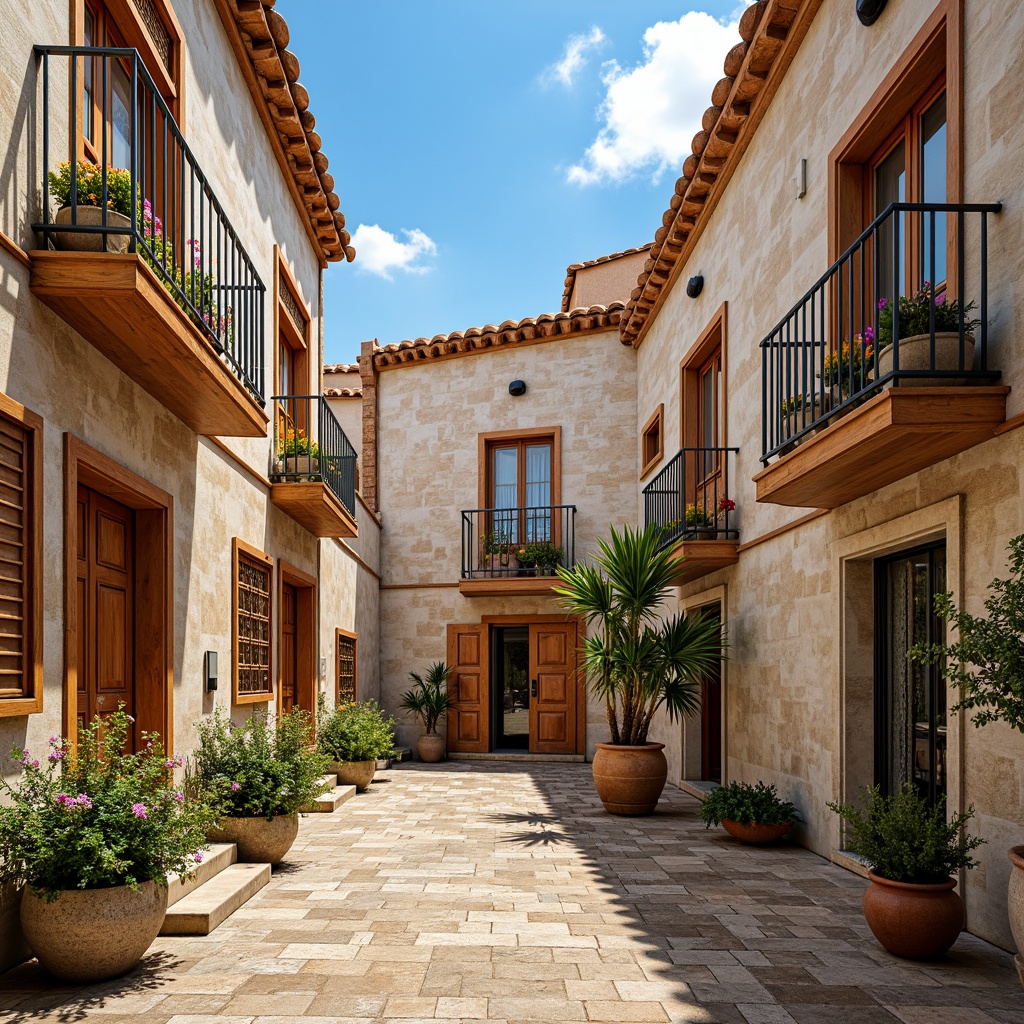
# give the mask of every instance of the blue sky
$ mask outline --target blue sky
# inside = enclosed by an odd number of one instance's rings
[[[320,133],[358,254],[355,264],[332,264],[326,275],[325,361],[353,361],[362,340],[377,337],[382,344],[558,310],[567,265],[650,241],[658,226],[728,48],[736,42],[736,0],[703,0],[698,4],[649,0],[519,0],[509,3],[456,0],[390,0],[386,3],[349,0],[279,0]]]

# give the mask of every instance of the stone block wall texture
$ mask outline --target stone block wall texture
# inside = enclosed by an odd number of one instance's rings
[[[730,779],[771,781],[801,809],[799,840],[826,857],[841,844],[838,821],[824,806],[831,799],[856,796],[848,785],[865,777],[871,741],[870,670],[864,671],[864,650],[871,647],[870,561],[845,562],[838,553],[863,534],[896,551],[917,540],[902,526],[955,498],[961,513],[942,528],[961,572],[949,584],[969,611],[982,612],[988,582],[1005,570],[1006,542],[1024,530],[1021,496],[1024,435],[1014,430],[742,552],[738,564],[681,589],[685,601],[723,586],[730,647],[725,689],[725,776]],[[742,543],[747,544],[814,511],[756,504],[753,477],[761,467],[761,361],[758,343],[828,267],[827,156],[935,7],[932,3],[888,5],[883,31],[861,29],[850,5],[825,3],[821,9],[713,216],[638,350],[638,420],[634,435],[658,402],[665,403],[666,459],[679,435],[679,362],[723,302],[728,302],[727,354],[728,444],[740,447],[734,479]],[[1024,127],[1013,114],[1022,96],[1024,8],[1013,2],[965,3],[964,197],[971,202],[1004,201],[1004,211],[989,221],[990,362],[1003,371],[1001,383],[1011,385],[1007,416],[1024,412],[1024,304],[1020,300],[1022,211],[1019,168],[1024,149]],[[1001,724],[975,730],[961,715],[950,721],[950,802],[976,808],[975,830],[989,842],[979,852],[980,866],[964,878],[969,930],[1006,947],[1011,944],[1006,918],[1007,847],[1024,837],[1024,740]],[[657,736],[669,744],[670,764],[682,770],[682,729],[661,721]],[[808,195],[795,199],[793,177],[799,158],[808,159]],[[695,301],[685,297],[685,280],[699,270],[705,277],[704,291]]]

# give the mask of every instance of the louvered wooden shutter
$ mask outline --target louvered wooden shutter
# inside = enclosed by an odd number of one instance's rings
[[[30,459],[31,431],[0,416],[0,699],[28,697],[30,688],[28,667],[31,659],[30,583],[27,572],[32,544]]]

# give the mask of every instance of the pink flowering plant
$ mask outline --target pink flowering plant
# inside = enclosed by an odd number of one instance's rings
[[[261,817],[271,820],[274,816],[292,814],[327,790],[320,780],[326,773],[330,758],[313,747],[312,718],[306,711],[296,707],[272,721],[264,710],[254,713],[241,725],[234,725],[221,709],[198,725],[200,743],[188,765],[189,791],[215,808],[219,817]]]
[[[936,295],[930,282],[925,282],[921,290],[911,296],[898,296],[899,320],[898,324],[899,340],[929,333],[934,309],[934,328],[936,332],[959,332],[961,311],[959,299],[950,299],[944,289]],[[878,302],[878,352],[892,344],[893,334],[894,304],[889,298],[880,298]],[[980,326],[981,320],[970,316],[977,308],[977,303],[973,300],[963,305],[964,327],[965,335],[970,335]]]
[[[124,753],[133,719],[121,710],[79,729],[77,750],[66,740],[51,736],[46,754],[16,748],[11,756],[21,770],[16,782],[0,779],[5,802],[0,808],[0,877],[7,881],[24,882],[52,900],[65,890],[128,886],[134,889],[148,880],[164,886],[170,873],[188,877],[195,872],[206,846],[206,833],[217,817],[206,802],[188,799],[174,780],[174,769],[181,766],[181,759],[167,756],[156,734],[142,733],[143,749],[137,753]]]

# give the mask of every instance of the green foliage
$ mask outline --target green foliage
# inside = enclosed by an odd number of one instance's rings
[[[59,163],[57,172],[48,172],[49,192],[61,207],[71,204],[73,177],[77,179],[77,202],[82,205],[102,206],[103,188],[103,168],[99,164],[77,161],[75,176],[69,161]],[[130,171],[109,166],[106,171],[107,201],[108,208],[127,217],[131,216],[132,189]]]
[[[960,332],[960,302],[956,299],[948,300],[945,290],[933,298],[933,288],[927,281],[923,288],[912,296],[902,296],[898,297],[899,323],[899,339],[930,333],[931,312],[934,308],[935,332]],[[878,351],[892,345],[893,333],[894,304],[890,300],[883,298],[878,302]],[[968,317],[978,306],[973,300],[963,307],[965,334],[970,334],[980,326],[981,320]]]
[[[838,387],[844,397],[850,395],[851,377],[854,391],[860,391],[871,378],[871,373],[875,364],[875,352],[873,344],[873,328],[869,328],[862,334],[857,334],[852,345],[848,341],[844,341],[837,352],[832,352],[824,360],[821,376],[825,387]]]
[[[572,569],[556,568],[563,585],[554,589],[568,613],[582,616],[590,627],[597,627],[583,642],[583,657],[589,688],[605,701],[611,744],[644,745],[654,713],[664,705],[672,721],[700,709],[701,683],[723,656],[725,641],[719,620],[698,615],[676,615],[662,621],[660,612],[685,560],[674,557],[669,547],[659,548],[663,530],[653,523],[642,530],[626,526],[620,534],[613,527],[610,542],[599,541],[601,554],[591,564],[581,563]]]
[[[517,558],[521,566],[552,567],[561,564],[564,554],[563,548],[554,546],[551,542],[529,542],[517,550]]]
[[[327,790],[321,781],[330,759],[312,747],[311,716],[297,706],[290,712],[279,716],[275,727],[264,710],[254,713],[240,726],[234,725],[221,709],[197,725],[201,741],[189,765],[190,789],[205,796],[222,817],[266,817],[291,814]]]
[[[971,836],[963,829],[974,813],[973,806],[964,814],[954,814],[947,822],[945,797],[932,806],[920,796],[911,783],[891,798],[882,796],[877,786],[863,792],[868,805],[864,810],[834,803],[826,805],[846,820],[846,848],[867,860],[876,874],[892,881],[934,885],[962,869],[976,866],[970,852],[984,843],[983,839]]]
[[[990,594],[985,603],[987,617],[975,617],[954,607],[951,592],[935,596],[935,613],[955,628],[958,638],[953,644],[916,644],[908,654],[912,661],[941,665],[944,677],[960,688],[961,698],[951,711],[968,710],[977,712],[972,719],[976,728],[999,719],[1024,734],[1024,534],[1010,540],[1009,579],[994,579],[989,587]]]
[[[0,778],[0,787],[9,803],[0,807],[0,878],[25,882],[52,899],[62,890],[103,888],[127,885],[133,887],[151,880],[165,886],[168,873],[191,876],[201,861],[207,829],[217,820],[214,810],[203,800],[188,799],[174,783],[173,771],[182,761],[165,753],[156,734],[142,734],[143,749],[137,754],[123,753],[133,720],[122,710],[79,730],[77,752],[68,741],[52,737],[43,763],[27,750],[16,749],[11,756],[23,769],[14,785]]]
[[[782,800],[778,797],[775,786],[759,782],[755,785],[734,782],[719,787],[705,797],[701,810],[701,817],[707,827],[720,824],[723,819],[744,825],[757,824],[787,824],[798,820],[797,810],[791,802]]]
[[[327,709],[326,702],[321,694],[318,701],[317,722],[317,749],[332,762],[348,762],[373,761],[390,758],[395,755],[394,738],[394,719],[386,715],[375,701],[344,704],[332,709]]]
[[[434,733],[439,720],[445,717],[453,704],[445,685],[452,670],[443,661],[430,665],[425,678],[414,672],[408,673],[416,685],[400,697],[400,707],[417,715],[423,723],[425,731],[428,735]]]

